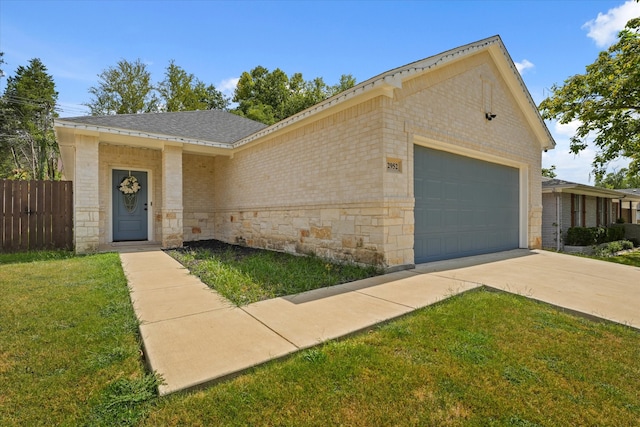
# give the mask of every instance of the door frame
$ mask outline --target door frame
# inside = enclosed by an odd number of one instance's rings
[[[151,169],[118,165],[110,165],[108,172],[108,181],[109,185],[107,187],[111,190],[108,192],[106,218],[107,242],[109,243],[113,243],[113,223],[114,219],[113,210],[113,192],[118,191],[114,182],[113,181],[113,170],[128,170],[147,173],[147,200],[143,202],[147,203],[147,241],[154,241],[153,212],[152,196],[153,192],[153,174]],[[139,240],[144,242],[146,240]]]

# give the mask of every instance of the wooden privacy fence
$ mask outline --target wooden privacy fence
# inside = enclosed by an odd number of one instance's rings
[[[2,214],[0,221],[0,240],[2,252],[9,252],[48,249],[73,249],[73,198],[71,181],[20,181],[0,180],[0,210]]]

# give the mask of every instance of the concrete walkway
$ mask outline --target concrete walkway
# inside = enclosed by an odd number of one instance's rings
[[[589,315],[595,316],[640,328],[640,269],[631,267],[543,251],[518,250],[455,260],[419,265],[413,270],[398,272],[341,285],[259,302],[241,307],[236,307],[191,275],[175,260],[154,246],[122,249],[120,256],[129,284],[134,309],[141,323],[140,328],[147,360],[152,370],[161,374],[166,382],[159,388],[162,395],[208,383],[328,340],[356,332],[482,285],[516,293]]]

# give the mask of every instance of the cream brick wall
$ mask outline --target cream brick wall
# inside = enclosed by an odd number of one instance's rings
[[[493,63],[488,53],[481,53],[405,82],[402,88],[395,90],[394,100],[385,100],[385,146],[384,153],[388,157],[401,159],[407,170],[406,176],[385,174],[385,197],[413,197],[413,142],[438,149],[440,144],[450,147],[452,152],[460,154],[481,153],[481,158],[512,166],[517,165],[526,173],[528,184],[528,247],[541,248],[542,205],[541,194],[541,148],[519,107]],[[486,120],[485,114],[488,108],[498,116],[492,121]],[[405,245],[413,244],[412,239],[404,239]],[[397,250],[408,249],[398,246]]]
[[[542,210],[540,176],[540,146],[488,54],[483,53],[446,65],[406,82],[392,96],[380,95],[356,105],[275,132],[226,156],[209,157],[182,153],[182,146],[166,143],[162,150],[146,150],[100,144],[100,199],[96,206],[88,206],[87,227],[92,225],[91,212],[98,212],[100,242],[105,241],[108,222],[110,166],[140,168],[151,171],[154,182],[154,237],[166,247],[179,246],[184,241],[214,238],[230,242],[291,252],[312,253],[325,257],[392,268],[413,264],[414,207],[413,184],[413,144],[443,144],[467,152],[481,153],[495,161],[520,165],[521,175],[528,177],[527,225],[529,247],[541,246]],[[499,116],[489,123],[483,116],[488,107]],[[401,163],[398,171],[387,171],[387,159]]]
[[[487,54],[480,54],[403,83],[403,88],[395,90],[393,97],[380,96],[286,133],[277,135],[236,153],[232,158],[217,157],[214,162],[215,185],[214,200],[216,238],[230,242],[285,251],[311,253],[330,258],[394,267],[413,264],[414,209],[413,182],[413,148],[418,138],[440,142],[471,152],[479,152],[495,161],[518,166],[528,181],[526,222],[529,247],[541,247],[542,208],[540,176],[541,149],[525,118]],[[386,159],[402,162],[400,171],[387,172]],[[488,123],[484,115],[487,102],[498,118]]]
[[[100,230],[99,217],[99,196],[98,151],[99,143],[96,137],[80,135],[76,138],[75,151],[74,204],[74,230],[75,248],[78,253],[86,253],[98,251]]]
[[[162,205],[160,210],[162,225],[162,246],[165,248],[181,247],[183,243],[183,157],[181,146],[165,145],[162,151]]]
[[[215,181],[215,236],[223,241],[291,252],[311,253],[324,257],[353,262],[389,266],[389,260],[385,259],[385,221],[393,204],[383,199],[382,122],[381,99],[376,98],[240,151],[231,158],[216,157],[214,165]]]
[[[214,168],[215,158],[188,154],[183,154],[183,199],[184,205],[183,209],[184,221],[183,228],[185,241],[193,241],[211,239],[215,238],[214,204],[215,182]]]
[[[136,148],[120,145],[113,145],[101,142],[99,150],[99,183],[100,187],[99,202],[100,244],[108,243],[112,234],[112,193],[113,189],[112,176],[112,169],[126,169],[148,171],[148,177],[154,193],[148,195],[149,199],[150,216],[149,220],[153,225],[153,236],[148,236],[155,241],[162,241],[162,219],[160,214],[162,207],[162,179],[161,152],[156,150]]]

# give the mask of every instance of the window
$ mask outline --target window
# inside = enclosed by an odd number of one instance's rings
[[[585,226],[585,196],[581,195],[571,194],[571,226],[574,227]]]
[[[609,199],[605,198],[597,198],[597,226],[608,226],[610,222],[610,211],[609,207],[610,203]]]

